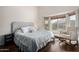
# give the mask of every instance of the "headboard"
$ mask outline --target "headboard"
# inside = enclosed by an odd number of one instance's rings
[[[12,22],[11,25],[11,33],[14,33],[18,28],[28,26],[33,26],[35,25],[31,22]]]

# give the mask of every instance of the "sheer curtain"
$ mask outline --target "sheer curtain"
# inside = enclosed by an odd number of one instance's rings
[[[79,9],[76,10],[76,16],[77,14],[76,19],[77,19],[75,23],[77,24],[75,25],[77,29],[78,41],[79,39]]]
[[[73,37],[75,36],[75,38],[77,38],[77,36],[79,36],[79,9],[74,11],[74,12],[66,13],[66,14],[59,15],[57,16],[57,15],[55,16],[48,17],[49,22],[48,22],[48,27],[50,31],[57,31],[58,32],[58,29],[59,31],[66,31],[69,34],[70,32],[73,33],[70,35]],[[65,19],[65,21],[62,20]],[[60,28],[60,27],[62,27]],[[74,12],[75,12],[75,13]],[[73,36],[74,35],[74,36]],[[76,35],[76,36],[75,35]],[[78,38],[79,38],[79,37]],[[79,39],[78,40],[79,40]]]

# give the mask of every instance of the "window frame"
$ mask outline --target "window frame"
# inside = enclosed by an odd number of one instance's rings
[[[55,16],[48,16],[48,17],[44,17],[44,19],[46,18],[47,19],[49,20],[49,24],[51,20],[53,20],[54,19],[55,20],[55,19],[62,19],[62,18],[65,18],[65,28],[67,32],[67,26],[66,25],[68,24],[66,23],[67,21],[66,21],[68,19],[68,21],[70,20],[65,16],[68,15],[69,18],[70,16],[76,15],[75,11],[71,11],[72,12],[66,13],[66,14],[55,15]],[[58,26],[58,23],[57,23],[57,30],[59,26]],[[51,26],[49,26],[49,29]],[[70,22],[67,22],[70,23]],[[58,22],[58,21],[57,22]],[[53,29],[52,30],[53,30]]]

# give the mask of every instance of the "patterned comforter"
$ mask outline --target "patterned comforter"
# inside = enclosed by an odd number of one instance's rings
[[[41,31],[37,31],[30,33],[26,33],[18,32],[20,31],[15,32],[14,38],[15,44],[22,50],[20,51],[33,52],[38,51],[40,49],[45,46],[48,42],[53,41],[53,39],[51,39],[51,36],[53,35],[54,38],[53,32],[52,34],[48,31],[44,30]]]

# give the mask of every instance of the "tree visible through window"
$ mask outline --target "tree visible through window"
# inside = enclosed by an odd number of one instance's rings
[[[52,29],[51,27],[52,30],[57,30],[57,19],[54,19],[50,21],[50,22],[52,26],[51,25]]]
[[[50,21],[50,22],[52,26],[52,30],[65,30],[65,18],[62,18],[58,19],[54,19]]]

